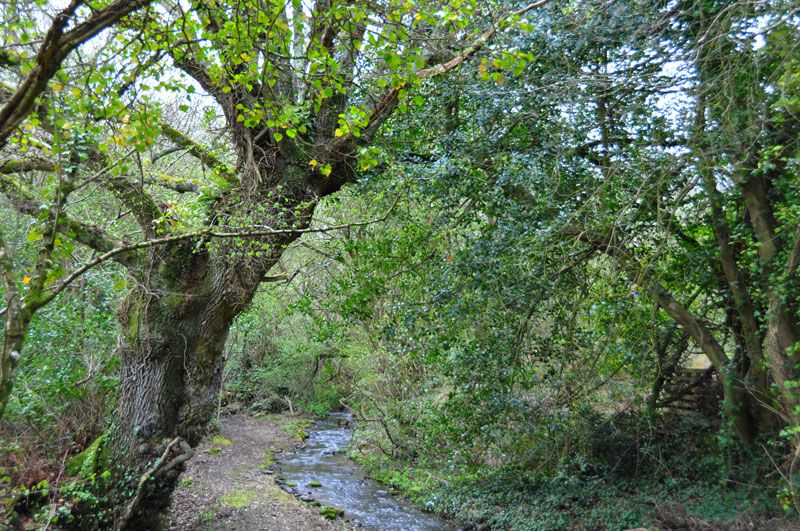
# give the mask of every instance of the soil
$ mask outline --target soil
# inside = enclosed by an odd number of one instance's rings
[[[194,457],[188,462],[186,470],[181,477],[181,485],[174,493],[171,507],[165,518],[164,528],[170,530],[239,530],[243,531],[270,530],[339,530],[350,528],[342,519],[327,520],[320,515],[319,508],[302,502],[279,487],[275,482],[270,465],[275,454],[292,449],[301,444],[285,426],[297,418],[286,415],[275,415],[259,418],[242,415],[232,415],[221,418],[221,430],[217,435],[207,437],[196,449]]]

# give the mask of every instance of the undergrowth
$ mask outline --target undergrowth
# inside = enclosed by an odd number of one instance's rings
[[[747,455],[712,445],[703,447],[700,442],[713,440],[714,426],[694,424],[682,419],[687,424],[685,432],[672,425],[668,435],[639,443],[637,459],[622,460],[623,466],[602,453],[608,451],[622,459],[620,447],[625,441],[633,443],[639,434],[632,431],[613,430],[597,437],[601,440],[613,436],[615,443],[587,455],[575,454],[565,457],[554,467],[524,465],[469,466],[452,461],[412,460],[388,455],[376,445],[357,447],[352,454],[374,479],[409,497],[422,507],[479,529],[549,530],[568,529],[616,529],[649,528],[663,529],[740,528],[765,529],[792,528],[791,516],[784,513],[776,499],[780,486],[768,483],[776,472],[767,456]],[[361,440],[374,440],[376,434],[363,426]]]

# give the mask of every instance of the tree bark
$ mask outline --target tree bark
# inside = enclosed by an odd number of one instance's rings
[[[783,413],[791,423],[797,424],[800,420],[795,412],[798,402],[794,392],[786,387],[786,382],[796,377],[795,367],[800,356],[797,347],[800,337],[800,328],[787,303],[789,297],[780,284],[781,275],[776,264],[781,252],[782,240],[775,230],[776,225],[770,200],[761,177],[753,175],[747,175],[740,172],[735,175],[734,181],[742,192],[758,245],[758,252],[762,270],[763,288],[766,294],[767,304],[766,332],[763,341],[763,348],[770,374],[777,387],[779,395],[784,404]]]
[[[187,450],[199,443],[215,410],[221,385],[225,343],[234,318],[248,306],[271,267],[277,262],[286,246],[300,236],[301,232],[287,232],[265,237],[240,239],[236,242],[184,240],[163,247],[149,249],[139,268],[131,270],[138,282],[125,299],[119,311],[121,330],[118,351],[121,361],[121,387],[116,425],[112,427],[111,455],[136,477],[150,476],[125,509],[118,526],[134,529],[158,528],[157,515],[166,506],[182,469]],[[309,226],[314,207],[320,195],[307,186],[287,187],[277,200],[283,207],[259,212],[258,225],[302,230]],[[251,203],[244,203],[232,196],[221,200],[216,211],[237,212],[231,219],[240,216],[252,219],[255,214],[242,211],[259,202],[253,198],[270,190],[266,181],[261,187],[251,191]],[[289,162],[280,165],[286,175],[295,175]],[[179,462],[176,466],[156,466],[163,460]],[[223,226],[230,220],[220,219],[219,224]]]
[[[25,340],[30,319],[26,317],[19,307],[8,303],[7,297],[6,313],[7,313],[0,364],[0,418],[2,418],[13,388],[14,380],[14,375]]]

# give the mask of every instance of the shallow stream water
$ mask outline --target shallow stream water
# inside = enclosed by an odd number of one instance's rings
[[[333,413],[327,419],[316,422],[304,447],[280,460],[279,472],[287,483],[294,483],[294,491],[307,499],[312,498],[322,504],[343,509],[345,518],[355,525],[366,529],[416,531],[439,530],[455,530],[453,526],[433,515],[417,509],[404,499],[392,495],[380,484],[368,478],[362,468],[346,456],[344,452],[352,436],[352,416],[347,413]],[[311,487],[312,482],[318,482],[321,486]]]

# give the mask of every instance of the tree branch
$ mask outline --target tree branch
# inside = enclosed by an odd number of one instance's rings
[[[0,111],[0,150],[5,146],[9,137],[30,112],[41,94],[45,91],[50,80],[60,68],[63,61],[70,52],[105,29],[113,25],[132,12],[149,3],[150,0],[116,0],[105,7],[96,11],[87,19],[68,31],[64,31],[82,3],[82,0],[72,0],[69,5],[56,16],[41,45],[36,57],[36,63]]]
[[[58,231],[64,234],[69,234],[77,242],[100,253],[105,253],[124,244],[110,236],[107,232],[98,227],[81,223],[69,217],[64,212],[59,215]],[[0,174],[0,190],[9,200],[14,209],[20,213],[36,218],[42,213],[40,202],[36,201],[35,197],[9,176]],[[120,264],[130,268],[136,263],[132,256],[119,256],[113,258]]]
[[[155,201],[136,184],[123,175],[111,175],[105,182],[108,189],[128,208],[133,212],[140,226],[146,233],[153,230],[153,221],[161,217],[163,213]]]
[[[509,19],[522,16],[547,4],[550,0],[538,0],[516,11],[510,12],[502,16],[492,24],[490,28],[485,31],[459,53],[447,61],[434,66],[418,70],[414,73],[414,77],[419,80],[431,78],[444,74],[459,67],[473,56],[492,40],[500,26]],[[408,87],[409,81],[400,86],[390,89],[379,99],[372,112],[367,126],[362,130],[360,139],[347,135],[337,140],[336,145],[342,145],[355,141],[368,142],[394,110],[397,105],[399,92]]]
[[[200,193],[201,189],[198,184],[187,179],[181,179],[173,178],[167,179],[163,177],[155,176],[148,176],[145,182],[150,185],[159,186],[163,188],[169,189],[178,193]]]
[[[699,346],[712,364],[720,373],[722,377],[726,376],[730,360],[719,343],[704,324],[694,317],[688,309],[674,298],[653,276],[646,268],[637,263],[629,252],[618,244],[612,242],[610,238],[584,232],[579,235],[580,240],[605,253],[615,261],[635,284],[639,285],[664,311],[674,319]]]
[[[152,229],[152,222],[163,214],[161,210],[153,199],[127,177],[122,175],[113,175],[105,180],[105,186],[128,208],[134,212],[140,225],[146,230]],[[0,175],[6,175],[34,171],[56,171],[57,166],[56,162],[41,158],[27,158],[23,159],[8,159],[0,162]],[[9,179],[5,179],[2,186],[6,192],[10,192],[9,197],[23,198],[30,202],[37,201],[32,195],[22,193],[21,186]],[[195,192],[200,189],[193,183],[164,183],[157,181],[154,183],[168,187],[180,192]],[[82,187],[106,173],[120,161],[111,163],[81,184]]]
[[[50,160],[38,157],[31,158],[9,159],[0,161],[0,173],[5,175],[9,174],[38,171],[52,172],[56,170],[56,164]]]
[[[325,227],[300,229],[275,229],[267,227],[255,230],[219,232],[215,231],[211,228],[170,236],[117,246],[91,260],[64,277],[41,301],[41,306],[46,305],[62,292],[73,282],[87,271],[98,265],[111,259],[118,260],[117,257],[133,251],[177,242],[191,239],[212,238],[254,238],[281,235],[301,235],[307,233],[319,233],[371,225],[385,221],[394,210],[400,199],[399,194],[389,209],[381,217],[371,220],[355,222]]]
[[[162,132],[166,137],[178,146],[184,149],[214,171],[229,183],[234,183],[236,178],[233,170],[198,143],[180,131],[168,124],[161,122]]]

